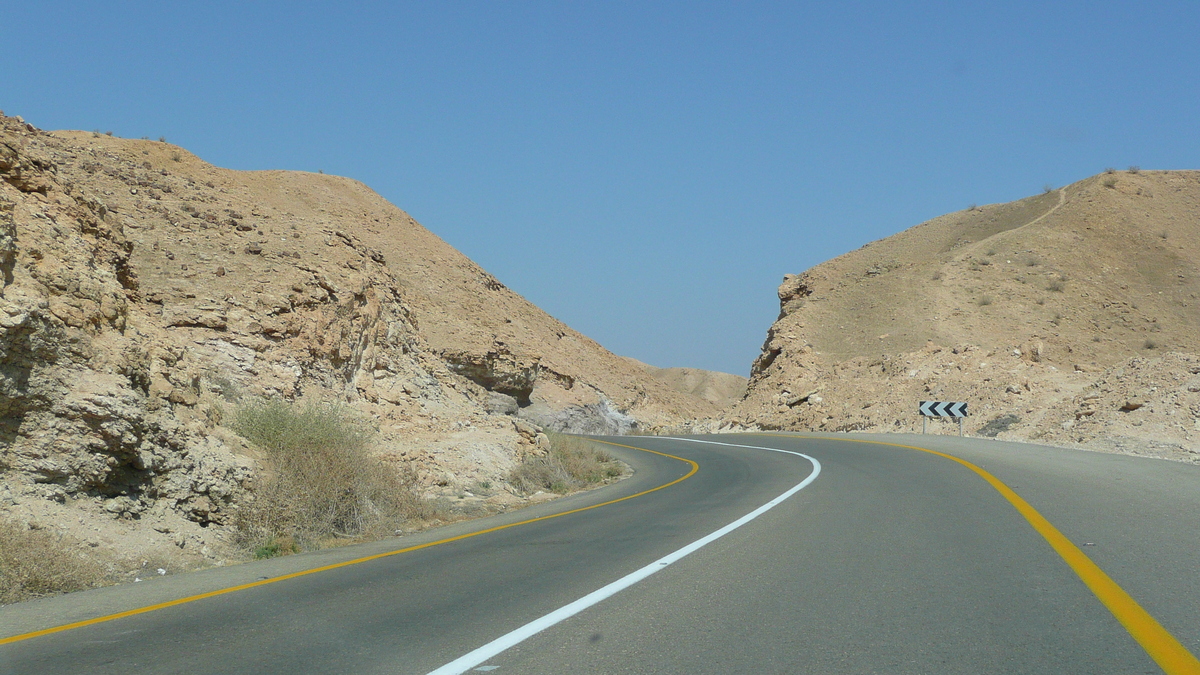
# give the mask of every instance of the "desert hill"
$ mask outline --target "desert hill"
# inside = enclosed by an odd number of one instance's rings
[[[616,433],[716,415],[716,404],[673,388],[542,312],[358,181],[333,176],[283,171],[242,172],[220,169],[165,141],[123,139],[92,132],[39,130],[20,119],[0,116],[0,509],[16,520],[49,523],[96,547],[168,545],[210,556],[263,466],[254,450],[223,424],[223,416],[244,401],[271,397],[339,401],[378,430],[375,445],[379,456],[416,476],[427,490],[455,491],[502,478],[521,457],[542,452],[547,440],[541,429]]]
[[[939,217],[785,279],[779,289],[781,311],[753,368],[747,398],[731,413],[735,422],[772,428],[842,430],[920,430],[916,407],[921,399],[962,400],[971,404],[968,433],[1115,449],[1150,448],[1157,454],[1182,459],[1196,458],[1200,437],[1195,421],[1200,405],[1200,171],[1111,171],[1017,202],[977,207]]]
[[[726,373],[685,367],[657,368],[626,356],[627,360],[673,389],[708,401],[721,410],[728,409],[745,395],[748,379],[742,376]]]

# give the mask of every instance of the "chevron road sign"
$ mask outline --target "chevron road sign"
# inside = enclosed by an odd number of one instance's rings
[[[922,416],[922,434],[927,432],[928,417],[957,418],[960,438],[963,434],[963,420],[967,415],[967,402],[960,402],[920,401],[919,412]]]
[[[967,416],[967,402],[954,402],[922,401],[919,407],[919,411],[921,415],[929,417],[946,417],[961,418]]]

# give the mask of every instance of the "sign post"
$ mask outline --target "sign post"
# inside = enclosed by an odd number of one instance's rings
[[[924,435],[927,431],[927,421],[929,417],[945,417],[956,418],[958,423],[959,436],[963,437],[963,419],[968,415],[966,402],[920,401],[919,412],[923,420],[922,431]]]

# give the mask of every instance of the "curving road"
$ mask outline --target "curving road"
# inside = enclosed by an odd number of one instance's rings
[[[1200,673],[1193,654],[1200,653],[1200,467],[1162,461],[990,441],[931,436],[741,434],[677,439],[649,437],[605,439],[638,472],[616,485],[508,514],[378,543],[182,575],[0,608],[0,673],[188,673],[203,672],[430,673],[500,639],[504,643],[456,670],[502,673]],[[641,570],[642,579],[532,635],[505,637]],[[757,511],[759,515],[713,540],[711,535]],[[56,628],[128,612],[132,614],[63,630]],[[712,540],[680,557],[671,555],[707,538]]]

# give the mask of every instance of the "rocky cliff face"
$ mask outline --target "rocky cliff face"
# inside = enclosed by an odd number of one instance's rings
[[[1154,454],[1193,461],[1200,450],[1200,383],[1200,179],[1200,171],[1109,172],[1017,203],[982,206],[938,218],[784,279],[778,291],[781,310],[753,367],[748,397],[731,412],[732,421],[770,428],[841,431],[919,430],[918,400],[966,400],[970,405],[967,433]]]
[[[107,512],[138,514],[160,500],[201,523],[220,522],[224,508],[246,479],[248,467],[201,432],[206,423],[195,415],[173,415],[175,404],[196,403],[201,382],[189,371],[172,370],[187,356],[175,345],[150,339],[133,304],[140,297],[139,279],[131,263],[133,245],[126,235],[123,221],[94,192],[75,188],[59,171],[57,159],[34,142],[38,132],[5,117],[0,148],[0,226],[6,231],[3,297],[0,301],[0,407],[0,465],[8,477],[17,476],[24,493],[62,502],[74,494],[100,497]]]
[[[102,546],[139,531],[149,543],[208,549],[245,495],[258,466],[254,451],[221,424],[230,407],[251,396],[339,400],[378,429],[377,452],[413,471],[430,490],[502,477],[518,458],[545,445],[539,426],[565,430],[616,432],[714,414],[714,405],[661,384],[534,307],[360,183],[339,177],[276,171],[238,172],[219,169],[166,142],[121,139],[86,132],[43,132],[17,118],[0,117],[0,508],[19,518],[81,524],[71,533]]]

